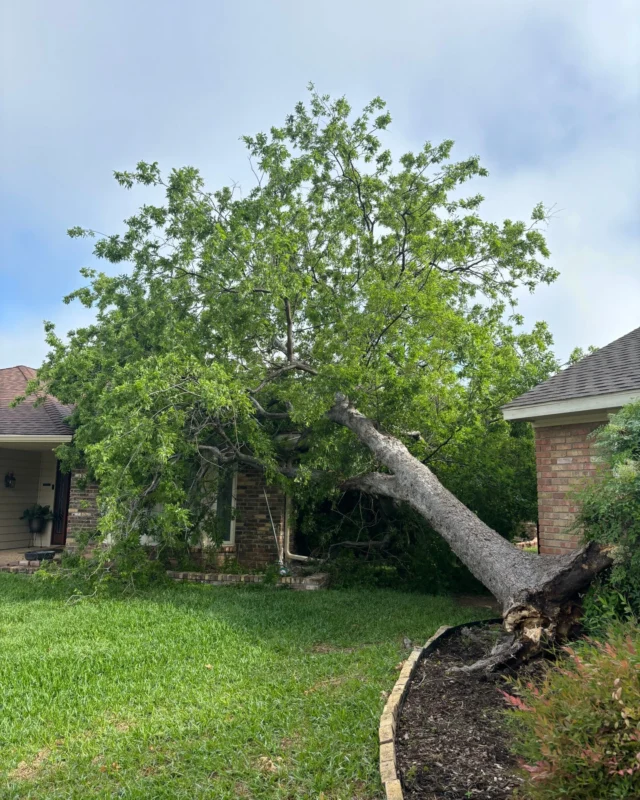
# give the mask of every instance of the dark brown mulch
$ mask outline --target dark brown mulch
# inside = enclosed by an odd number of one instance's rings
[[[505,675],[446,674],[451,667],[472,663],[487,654],[502,632],[499,625],[465,628],[442,641],[438,648],[424,658],[418,666],[400,717],[396,741],[397,762],[407,800],[479,800],[508,800],[522,781],[516,773],[516,761],[509,751],[510,739],[505,723],[504,711],[507,707],[499,689],[509,690]],[[536,663],[527,667],[528,672],[537,671]]]

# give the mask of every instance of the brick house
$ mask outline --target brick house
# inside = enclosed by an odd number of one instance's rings
[[[579,536],[570,530],[577,511],[573,494],[585,483],[594,479],[597,469],[590,434],[609,420],[609,416],[628,403],[640,398],[640,327],[564,370],[504,406],[502,410],[505,420],[529,420],[535,428],[539,520],[539,549],[542,554],[560,554],[577,547]]]
[[[65,421],[71,410],[52,397],[37,407],[30,403],[24,403],[15,408],[10,407],[11,400],[24,392],[28,380],[35,376],[35,370],[24,366],[0,369],[0,555],[32,548],[64,548],[82,531],[94,529],[98,520],[97,485],[82,486],[82,473],[63,474],[53,451],[62,444],[71,441],[73,432]],[[287,560],[306,560],[290,552],[287,498],[279,488],[266,485],[263,475],[257,470],[248,469],[234,472],[212,500],[223,532],[222,552],[237,559],[240,564],[250,569],[276,562],[280,551]],[[30,534],[27,523],[19,517],[26,508],[36,503],[52,509],[54,517],[39,534]]]

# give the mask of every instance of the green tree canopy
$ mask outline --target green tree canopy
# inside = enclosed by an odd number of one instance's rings
[[[401,439],[425,463],[461,448],[489,424],[499,424],[499,405],[543,379],[558,366],[550,350],[551,336],[542,322],[526,333],[513,309],[516,290],[554,281],[557,273],[545,262],[549,254],[541,228],[547,219],[542,205],[533,209],[530,221],[491,222],[480,216],[482,195],[465,192],[467,182],[488,175],[476,156],[454,162],[451,140],[394,158],[383,143],[391,118],[378,98],[355,117],[345,99],[331,100],[312,91],[307,105],[300,103],[281,127],[245,139],[256,182],[246,194],[228,186],[210,193],[195,168],[175,169],[164,178],[157,164],[139,163],[135,171],[114,173],[121,187],[151,186],[158,203],[143,205],[120,234],[96,236],[95,257],[125,266],[119,276],[83,269],[87,283],[68,297],[96,310],[95,323],[71,333],[67,344],[47,325],[50,353],[39,374],[40,386],[74,407],[75,440],[61,455],[68,466],[81,455],[101,487],[104,529],[125,535],[150,524],[149,508],[162,506],[152,524],[168,541],[198,525],[201,492],[221,464],[236,462],[258,465],[273,479],[287,481],[292,491],[326,494],[345,479],[371,469],[373,457],[349,432],[326,419],[337,391],[343,393],[382,428]],[[70,236],[95,236],[93,232],[74,227]]]

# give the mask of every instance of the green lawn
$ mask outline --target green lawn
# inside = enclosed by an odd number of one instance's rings
[[[119,598],[67,603],[70,590],[18,575],[0,574],[0,799],[8,798],[172,798],[319,798],[349,800],[381,797],[377,771],[377,726],[383,703],[380,693],[393,687],[404,635],[421,643],[442,623],[454,624],[489,613],[481,610],[459,608],[446,598],[377,591],[331,591],[299,593],[268,587],[223,588],[177,585],[132,599]]]

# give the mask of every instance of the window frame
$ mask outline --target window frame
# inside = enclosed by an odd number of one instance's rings
[[[221,541],[221,545],[234,545],[236,537],[236,520],[237,492],[237,486],[238,472],[237,465],[233,467],[233,475],[231,493],[231,516],[229,530],[229,539],[224,539]],[[215,513],[217,518],[218,497],[216,496],[212,509]]]

